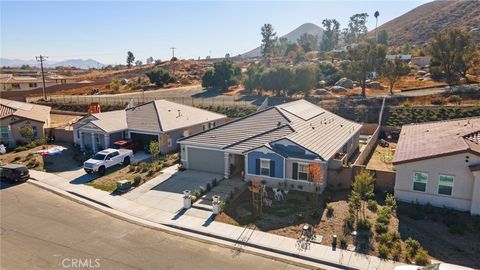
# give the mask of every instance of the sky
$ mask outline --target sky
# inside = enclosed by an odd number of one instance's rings
[[[377,9],[380,13],[379,24],[380,25],[430,0],[378,1],[312,1],[308,2],[294,1],[209,1],[174,1],[84,1],[80,2],[66,1],[36,1],[32,2],[0,0],[0,46],[0,58],[32,60],[40,54],[49,56],[49,60],[56,61],[68,59],[91,58],[106,64],[123,64],[126,60],[127,51],[132,51],[137,59],[144,61],[149,55],[156,59],[169,59],[172,55],[171,47],[176,47],[175,55],[183,59],[213,57],[223,57],[227,53],[234,55],[246,52],[260,45],[260,28],[265,23],[272,24],[278,36],[284,35],[304,23],[310,22],[321,26],[322,19],[335,17],[341,24],[341,28],[346,27],[350,16],[356,13],[366,12],[370,15],[367,25],[370,30],[376,26],[373,14]]]

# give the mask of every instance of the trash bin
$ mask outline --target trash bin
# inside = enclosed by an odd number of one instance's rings
[[[184,194],[183,198],[184,204],[183,208],[185,209],[189,209],[191,206],[191,191],[189,190],[184,190],[183,193]]]

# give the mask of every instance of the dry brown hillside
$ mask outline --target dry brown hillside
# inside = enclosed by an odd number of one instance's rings
[[[389,45],[400,46],[406,43],[415,44],[422,44],[429,40],[434,32],[442,31],[447,28],[461,28],[470,31],[477,40],[480,41],[480,1],[472,0],[464,0],[450,1],[438,0],[420,6],[380,26],[379,30],[383,29],[387,30],[389,37]]]

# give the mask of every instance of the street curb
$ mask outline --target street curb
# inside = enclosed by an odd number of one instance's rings
[[[166,225],[149,221],[129,215],[114,209],[83,198],[63,190],[41,182],[28,180],[28,183],[85,206],[126,222],[151,229],[156,230],[197,241],[209,244],[213,244],[222,247],[232,249],[236,249],[246,253],[263,257],[269,259],[282,262],[300,267],[312,269],[326,269],[330,270],[337,269],[358,269],[332,262],[326,262],[300,255],[277,250],[269,248],[258,248],[260,246],[249,243],[238,242],[240,247],[235,246],[236,244],[232,240],[202,232],[173,225]]]

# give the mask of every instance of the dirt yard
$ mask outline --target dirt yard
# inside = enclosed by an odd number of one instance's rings
[[[397,245],[399,250],[397,260],[406,262],[405,254],[408,249],[406,241],[410,237],[417,239],[428,252],[431,258],[444,261],[478,268],[480,264],[480,257],[473,254],[479,254],[480,248],[477,244],[480,239],[480,219],[474,219],[467,214],[450,211],[451,215],[462,218],[465,229],[464,235],[453,234],[445,224],[438,219],[420,220],[414,220],[404,213],[405,206],[399,207],[398,217],[394,211],[388,222],[387,233],[377,233],[376,228],[376,221],[381,209],[386,207],[383,195],[376,195],[377,209],[369,209],[365,204],[365,217],[373,225],[368,232],[359,230],[356,242],[352,235],[352,230],[348,228],[346,220],[349,215],[348,197],[351,191],[328,191],[319,197],[318,208],[314,207],[312,196],[305,193],[291,191],[286,196],[286,200],[280,202],[273,200],[271,208],[263,204],[263,213],[256,217],[252,211],[252,197],[250,191],[246,191],[227,206],[224,212],[217,216],[216,221],[222,222],[239,226],[256,226],[259,230],[296,239],[300,237],[305,224],[313,225],[315,229],[315,234],[323,237],[321,244],[330,246],[334,235],[338,236],[339,241],[345,241],[349,249],[355,249],[360,252],[364,252],[371,255],[379,256],[379,248],[381,244],[390,247]],[[399,240],[383,240],[400,231]],[[273,194],[269,189],[269,197]],[[387,255],[391,260],[393,255]],[[332,209],[329,214],[328,208]],[[413,258],[408,259],[411,263]]]
[[[52,114],[54,113],[50,114],[51,122],[50,127],[64,127],[69,125],[69,121],[70,122],[78,118],[81,118],[81,116],[72,115],[62,114]]]
[[[394,171],[394,166],[392,165],[392,161],[394,154],[394,149],[396,149],[396,143],[390,142],[388,147],[383,147],[379,145],[377,145],[370,159],[367,164],[367,169],[375,170],[390,171]]]

